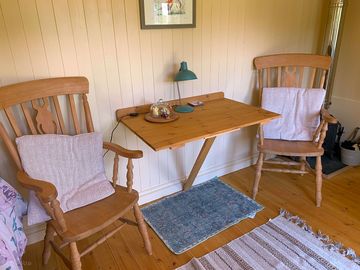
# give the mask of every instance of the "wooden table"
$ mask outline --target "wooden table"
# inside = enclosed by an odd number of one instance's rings
[[[118,120],[131,130],[155,151],[169,148],[172,149],[180,147],[190,142],[201,139],[205,140],[199,154],[187,180],[184,182],[183,189],[188,190],[192,185],[213,143],[216,137],[219,135],[234,131],[244,127],[267,122],[278,117],[278,114],[267,111],[260,108],[225,98],[223,91],[206,95],[192,97],[183,99],[183,103],[193,100],[200,100],[204,102],[204,106],[196,107],[194,112],[179,114],[180,118],[172,122],[164,123],[152,123],[145,120],[144,115],[149,112],[150,104],[122,109],[116,110],[116,115]],[[129,114],[135,112],[140,114],[137,116],[129,116]],[[170,104],[177,104],[177,101],[169,101]]]

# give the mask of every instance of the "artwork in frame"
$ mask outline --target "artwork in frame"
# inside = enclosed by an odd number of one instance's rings
[[[141,29],[153,29],[176,28],[192,28],[196,26],[196,0],[140,0],[140,11]]]

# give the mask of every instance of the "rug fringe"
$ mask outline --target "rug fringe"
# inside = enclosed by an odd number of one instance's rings
[[[291,214],[291,213],[284,209],[280,209],[280,215],[289,221],[297,225],[305,231],[311,234],[322,242],[324,245],[323,247],[327,249],[338,253],[351,260],[360,266],[360,256],[357,256],[355,251],[354,250],[350,248],[346,248],[342,243],[332,240],[328,235],[324,234],[323,234],[319,229],[317,233],[314,232],[311,226],[307,225],[306,222],[299,217],[295,215]]]

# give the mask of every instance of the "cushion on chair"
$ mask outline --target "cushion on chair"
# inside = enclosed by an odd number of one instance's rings
[[[73,136],[51,134],[45,135],[28,135],[17,138],[16,141],[24,170],[31,177],[36,179],[43,180],[53,183],[57,189],[58,193],[58,197],[62,210],[66,212],[86,205],[102,199],[114,193],[114,189],[110,183],[106,178],[103,160],[103,142],[101,133],[89,133]],[[30,192],[28,214],[28,221],[29,225],[39,223],[50,219],[41,205],[34,192]]]
[[[324,89],[285,88],[264,88],[262,96],[262,108],[274,112],[281,114],[282,117],[271,121],[270,123],[264,125],[264,138],[269,139],[296,140],[301,141],[311,141],[316,130],[320,122],[320,112],[326,92]]]

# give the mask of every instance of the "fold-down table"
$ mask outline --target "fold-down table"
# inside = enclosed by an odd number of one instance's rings
[[[155,123],[149,122],[144,119],[144,115],[149,112],[150,104],[122,109],[116,111],[117,120],[120,121],[140,138],[155,151],[170,148],[177,148],[195,140],[204,139],[205,141],[187,180],[184,182],[183,189],[188,190],[192,185],[213,143],[216,137],[219,135],[237,130],[244,127],[267,122],[278,117],[278,114],[264,110],[260,108],[225,98],[223,92],[218,92],[205,95],[191,97],[182,100],[186,102],[193,100],[200,100],[204,102],[204,106],[195,107],[194,112],[179,114],[180,118],[172,122],[164,123]],[[139,114],[136,116],[129,116],[129,114],[135,112]],[[176,104],[177,101],[169,101],[170,104]]]

